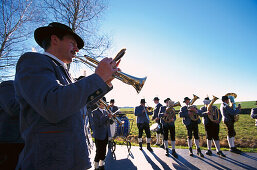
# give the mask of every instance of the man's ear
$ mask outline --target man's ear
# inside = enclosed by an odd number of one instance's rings
[[[55,46],[59,43],[60,39],[55,35],[51,35],[51,45],[54,45]]]

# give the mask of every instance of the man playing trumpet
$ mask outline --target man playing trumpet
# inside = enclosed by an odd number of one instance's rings
[[[193,156],[192,145],[192,133],[194,133],[195,144],[197,149],[197,155],[204,157],[204,156],[201,152],[201,150],[199,144],[198,123],[199,124],[201,123],[200,119],[195,120],[197,121],[191,120],[191,118],[194,113],[200,116],[202,111],[201,111],[195,108],[197,107],[190,107],[190,101],[191,99],[187,97],[184,98],[184,99],[184,103],[187,104],[181,108],[179,113],[180,117],[184,118],[183,119],[183,122],[187,129],[188,136],[188,140],[189,152],[190,156]]]
[[[149,124],[149,115],[152,115],[153,113],[148,111],[148,110],[145,106],[145,99],[141,99],[140,104],[140,106],[137,106],[135,109],[135,116],[137,116],[137,126],[139,131],[138,140],[140,148],[141,151],[142,149],[142,137],[143,131],[144,129],[147,137],[147,149],[151,152],[153,151],[150,145],[151,139],[151,134]]]
[[[175,110],[173,110],[168,113],[167,110],[169,108],[174,106],[174,101],[167,99],[163,101],[166,103],[166,106],[162,106],[160,110],[159,117],[161,124],[162,122],[164,133],[164,146],[166,150],[166,156],[169,156],[168,141],[168,136],[170,131],[171,140],[172,150],[172,155],[176,158],[178,158],[178,156],[176,152],[175,151],[175,121],[176,119]],[[168,114],[172,114],[171,118],[170,120],[164,119],[171,115]]]
[[[219,124],[222,118],[220,111],[217,107],[212,105],[218,98],[214,98],[212,101],[208,98],[210,97],[206,97],[203,102],[204,104],[204,105],[201,109],[204,122],[205,129],[206,133],[207,143],[208,150],[206,153],[206,155],[212,155],[211,147],[212,145],[212,141],[213,139],[216,149],[217,153],[219,156],[226,157],[220,149],[219,134]],[[210,118],[211,116],[211,120]],[[212,109],[209,109],[210,108]]]

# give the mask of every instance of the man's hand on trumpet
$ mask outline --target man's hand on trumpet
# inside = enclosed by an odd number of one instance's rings
[[[111,87],[112,86],[111,81],[114,79],[113,74],[114,74],[119,70],[116,66],[116,62],[114,61],[110,58],[104,58],[104,59],[100,61],[95,70],[95,73],[101,77],[107,85]]]

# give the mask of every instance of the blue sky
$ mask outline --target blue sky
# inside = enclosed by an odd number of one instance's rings
[[[196,104],[201,104],[206,95],[210,96],[214,95],[220,98],[228,92],[234,92],[238,94],[237,101],[257,100],[257,80],[255,76],[257,72],[256,66],[257,62],[257,1],[249,0],[176,0],[165,0],[161,1],[147,0],[142,0],[138,1],[134,0],[123,1],[119,0],[110,0],[109,4],[102,21],[101,29],[103,33],[109,34],[112,40],[113,44],[108,57],[115,56],[120,49],[127,48],[126,54],[123,58],[120,67],[124,72],[138,77],[148,76],[147,80],[142,92],[138,95],[133,88],[121,83],[117,80],[113,81],[114,86],[114,90],[107,95],[107,99],[115,98],[118,105],[123,106],[134,106],[138,105],[141,98],[145,98],[149,105],[154,105],[152,99],[156,96],[161,97],[161,102],[168,97],[176,101],[182,102],[185,96],[192,97],[192,94],[196,94],[201,98]],[[218,99],[217,103],[222,102]]]

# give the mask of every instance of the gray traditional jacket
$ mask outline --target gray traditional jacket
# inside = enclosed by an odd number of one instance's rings
[[[191,121],[192,121],[188,114],[188,111],[187,106],[183,106],[183,108],[182,106],[179,113],[180,117],[184,118],[183,119],[183,124],[187,126],[190,125]],[[199,114],[197,115],[202,116],[202,111],[197,109],[197,113],[195,114]],[[198,118],[197,123],[200,124],[201,122],[200,118],[199,120]]]
[[[152,112],[148,112],[146,108],[141,105],[139,107],[138,105],[135,109],[135,116],[137,116],[137,123],[149,123],[150,117],[149,119],[149,115],[150,115],[154,114]],[[143,112],[144,108],[146,111],[147,112]]]
[[[46,55],[30,52],[21,56],[17,64],[16,69],[15,83],[16,97],[20,104],[21,116],[21,129],[22,137],[25,142],[25,147],[20,155],[18,167],[25,170],[39,170],[43,169],[50,170],[77,170],[86,169],[91,167],[84,129],[83,113],[87,104],[93,103],[107,93],[110,89],[104,81],[96,74],[86,77],[74,83],[67,71],[60,63]]]
[[[203,120],[203,124],[206,125],[210,122],[212,121],[209,119],[207,112],[206,114],[207,109],[208,108],[204,106],[200,109],[202,112]],[[219,114],[219,124],[222,119],[222,116],[219,109],[218,108]],[[218,107],[216,107],[216,106],[212,106],[213,109]]]
[[[228,104],[224,103],[222,103],[220,107],[220,110],[223,117],[223,121],[226,122],[234,122],[234,116],[240,112],[240,111],[237,107],[236,110],[233,110]]]
[[[94,124],[93,136],[94,138],[99,140],[103,140],[107,137],[109,137],[111,136],[110,125],[110,120],[108,116],[108,114],[104,109],[102,113],[99,108],[92,111],[92,115]]]
[[[174,117],[174,121],[172,122],[166,123],[162,118],[164,115],[166,111],[167,106],[166,108],[166,106],[162,106],[160,109],[159,115],[160,121],[161,124],[162,122],[163,126],[169,125],[174,126],[175,126],[176,114]]]

